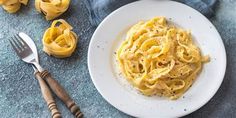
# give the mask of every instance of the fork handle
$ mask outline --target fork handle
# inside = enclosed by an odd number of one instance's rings
[[[62,118],[61,114],[57,107],[55,100],[54,100],[50,90],[45,81],[43,80],[42,75],[41,73],[37,71],[36,73],[35,71],[35,76],[39,83],[43,97],[46,102],[48,107],[51,112],[52,118]]]
[[[53,79],[51,75],[47,70],[43,70],[41,73],[42,76],[46,81],[54,93],[65,103],[67,107],[76,118],[82,118],[83,116],[83,115],[80,110],[80,109],[70,97],[63,87],[54,79]]]

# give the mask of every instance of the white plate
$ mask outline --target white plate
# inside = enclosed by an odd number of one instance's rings
[[[112,105],[118,109],[130,115],[138,117],[178,117],[186,115],[200,108],[210,100],[216,92],[220,86],[224,77],[226,66],[226,55],[224,46],[220,35],[210,21],[197,11],[181,3],[170,1],[139,1],[124,6],[115,11],[105,18],[93,34],[89,47],[88,56],[88,65],[91,77],[94,84],[97,89],[104,98],[106,100]],[[185,96],[173,101],[159,97],[147,97],[140,94],[130,86],[124,78],[120,76],[114,60],[115,55],[114,53],[122,41],[128,28],[134,24],[141,20],[146,20],[156,16],[165,16],[168,20],[185,29],[190,29],[194,39],[204,54],[210,54],[211,60],[209,63],[205,64],[202,71],[193,85],[184,95]]]

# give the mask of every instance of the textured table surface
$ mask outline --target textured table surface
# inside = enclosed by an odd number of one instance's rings
[[[33,37],[38,49],[42,66],[48,69],[54,76],[65,88],[80,107],[86,118],[98,118],[102,117],[111,118],[115,117],[117,118],[121,117],[124,118],[129,116],[119,111],[106,102],[98,92],[94,86],[90,78],[87,65],[87,53],[89,42],[95,28],[92,28],[88,20],[88,12],[85,7],[84,3],[80,0],[73,0],[69,9],[61,18],[65,19],[74,27],[74,31],[81,37],[76,51],[72,57],[65,59],[57,59],[46,55],[42,50],[42,44],[41,39],[44,32],[51,22],[47,22],[43,17],[43,16],[37,13],[34,7],[34,1],[30,0],[29,6],[24,7],[16,14],[9,14],[0,8],[0,110],[1,118],[49,118],[50,114],[40,92],[38,83],[33,76],[33,70],[30,66],[19,60],[13,52],[7,40],[10,38],[11,34],[15,33],[19,31],[23,31]],[[223,38],[227,53],[227,70],[225,78],[219,90],[216,94],[205,106],[193,113],[185,117],[190,117],[197,118],[201,117],[208,118],[220,118],[224,117],[231,118],[236,117],[236,79],[235,75],[236,65],[236,4],[236,0],[221,0],[217,3],[216,16],[210,19],[216,27]],[[59,108],[65,118],[69,118],[73,117],[63,104],[57,98],[56,100]]]

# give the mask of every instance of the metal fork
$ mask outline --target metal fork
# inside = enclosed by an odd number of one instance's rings
[[[39,67],[36,62],[35,56],[33,52],[29,46],[27,45],[25,41],[21,39],[18,35],[14,35],[11,40],[9,40],[10,43],[14,50],[21,59],[26,62],[32,64],[37,65]],[[39,71],[33,66],[33,67],[35,71],[35,76],[37,79],[39,83],[43,97],[46,102],[48,107],[51,112],[52,118],[61,118],[61,114],[57,108],[56,102],[55,101],[49,88],[46,83],[41,76]],[[43,70],[42,68],[41,70]]]
[[[38,58],[33,52],[31,48],[29,48],[34,46],[30,46],[23,40],[27,37],[22,37],[17,35],[14,35],[10,41],[10,43],[17,54],[24,62],[32,64],[37,68],[39,72],[35,74],[36,78],[41,78],[45,80],[51,89],[62,101],[76,118],[81,118],[83,115],[80,110],[79,106],[77,106],[75,102],[71,99],[69,95],[65,90],[56,80],[52,78],[51,74],[46,70],[45,70],[39,65]],[[49,109],[54,108],[49,106],[50,105],[47,101],[49,108]],[[22,34],[23,34],[29,38],[30,38],[29,36],[23,33],[19,33]],[[43,94],[43,92],[42,88],[43,89],[41,86],[41,90]],[[47,95],[42,94],[45,96],[43,97],[47,97]],[[51,96],[50,99],[54,101]],[[50,91],[49,91],[45,93],[50,93]],[[53,106],[57,106],[55,105],[53,104]],[[46,99],[44,100],[48,101]],[[52,102],[51,100],[50,102]]]
[[[31,49],[24,40],[23,40],[18,36],[20,35],[14,35],[12,38],[11,36],[12,40],[9,40],[10,43],[14,50],[21,59],[27,63],[33,64],[41,73],[44,70],[39,64],[36,60],[36,57]]]

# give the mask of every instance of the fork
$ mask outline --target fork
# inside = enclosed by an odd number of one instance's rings
[[[12,40],[9,40],[11,45],[17,54],[21,59],[27,63],[32,64],[37,68],[39,72],[36,72],[35,75],[37,78],[41,78],[45,80],[54,93],[65,103],[67,107],[72,113],[76,118],[80,118],[83,116],[79,108],[75,103],[70,97],[63,87],[54,79],[53,79],[51,75],[48,71],[43,69],[36,60],[37,57],[34,54],[32,50],[28,44],[20,37],[18,35],[14,35],[14,37],[12,37]],[[45,99],[47,102],[47,103],[49,102]],[[53,97],[49,97],[51,98]],[[49,99],[51,100],[53,99]]]
[[[35,76],[39,83],[40,87],[43,97],[46,102],[48,107],[51,112],[52,118],[61,118],[61,114],[57,107],[56,103],[53,97],[49,88],[45,82],[42,78],[39,71],[36,70],[34,66],[33,67],[35,71]],[[33,56],[32,51],[29,47],[29,46],[24,44],[27,44],[22,40],[17,40],[20,38],[16,36],[14,36],[14,39],[10,40],[9,41],[14,50],[20,58],[26,62],[32,63],[33,59],[32,58]]]

